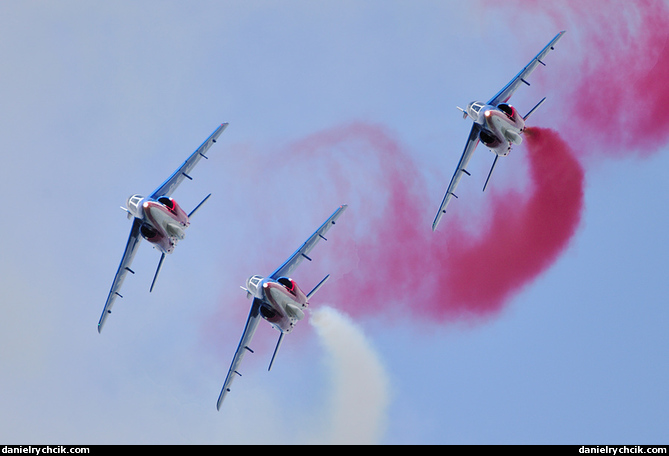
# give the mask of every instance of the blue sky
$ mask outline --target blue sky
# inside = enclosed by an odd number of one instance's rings
[[[7,443],[346,443],[351,437],[328,427],[337,368],[327,363],[328,352],[310,322],[304,322],[286,341],[271,373],[265,372],[276,334],[267,325],[259,331],[256,354],[245,359],[244,372],[220,413],[214,406],[249,310],[239,287],[249,275],[270,273],[343,201],[341,188],[314,195],[320,174],[295,173],[281,163],[283,153],[306,136],[356,121],[382,126],[412,156],[436,209],[460,155],[469,127],[454,107],[494,94],[558,32],[543,14],[517,25],[509,15],[478,2],[304,2],[117,2],[107,5],[81,1],[47,2],[4,2],[0,7],[0,97],[0,139],[6,159],[0,188],[5,199],[0,330],[0,439]],[[421,302],[400,303],[400,310],[350,319],[388,381],[387,404],[373,434],[362,441],[381,444],[665,443],[669,416],[668,381],[666,200],[669,153],[665,147],[645,158],[592,159],[585,164],[585,206],[577,232],[558,260],[506,304],[500,313],[478,321],[427,322],[414,317]],[[223,121],[231,125],[174,196],[186,210],[213,193],[165,265],[154,293],[147,293],[160,254],[144,242],[103,334],[95,329],[131,226],[119,208],[132,193],[150,193]],[[523,112],[546,94],[550,98],[532,118],[537,125],[550,127],[568,119],[549,74],[554,67],[573,65],[579,58],[578,30],[569,30],[530,88],[521,88],[512,101]],[[314,250],[313,275],[325,273],[329,250],[340,248],[364,215],[351,206],[325,244]],[[525,166],[521,147],[496,168],[495,177],[502,186]],[[486,210],[476,177],[456,203]],[[481,147],[472,160],[473,175],[484,179],[492,155]],[[364,271],[373,287],[397,279]],[[384,201],[371,184],[359,190]],[[421,222],[429,229],[433,212]]]

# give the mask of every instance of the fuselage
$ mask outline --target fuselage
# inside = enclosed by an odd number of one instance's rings
[[[308,300],[305,294],[293,280],[287,277],[281,277],[275,280],[256,275],[251,277],[247,280],[246,289],[256,298],[262,301],[260,312],[261,316],[271,324],[276,329],[283,333],[287,333],[291,332],[295,324],[300,320],[304,318],[304,311],[308,306]]]
[[[189,225],[188,214],[170,197],[162,196],[156,199],[145,198],[140,195],[132,195],[127,202],[128,213],[142,221],[140,232],[143,238],[152,244],[163,253],[172,253],[178,241],[185,237],[185,230]]]
[[[522,141],[521,135],[525,127],[525,123],[523,118],[514,107],[506,103],[502,103],[497,106],[490,105],[480,102],[473,102],[468,105],[466,112],[473,121],[481,126],[481,130],[479,134],[479,138],[481,142],[499,156],[506,156],[510,152],[512,144],[520,144]]]

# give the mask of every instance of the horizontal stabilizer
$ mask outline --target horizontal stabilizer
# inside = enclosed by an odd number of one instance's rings
[[[499,157],[499,155],[495,154],[495,157],[493,163],[486,180],[483,189],[483,191],[485,191],[491,176],[494,169],[497,161]]]
[[[129,220],[133,218],[133,214],[126,208],[122,206],[121,205],[121,209],[125,211],[127,213],[127,217]]]
[[[307,295],[307,299],[310,299],[320,288],[329,278],[330,276],[329,274],[317,284]]]
[[[469,116],[468,115],[467,111],[462,108],[458,106],[455,107],[463,113],[463,119],[465,119]]]
[[[203,204],[204,204],[211,195],[211,193],[210,193],[188,214],[189,219]]]
[[[523,118],[526,121],[529,117],[537,108],[543,104],[546,99],[546,97],[545,97],[530,110]]]
[[[283,339],[284,334],[285,333],[281,332],[271,359],[268,369],[268,371],[271,370],[275,357],[279,349]]]
[[[240,288],[244,290],[245,292],[246,290],[246,293],[247,299],[251,297],[252,295],[252,294],[246,287],[240,286]]]
[[[159,262],[158,266],[156,271],[150,288],[151,293],[153,289],[158,276],[161,270],[165,257],[165,253],[162,253]]]

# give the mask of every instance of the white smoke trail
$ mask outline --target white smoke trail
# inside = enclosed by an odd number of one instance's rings
[[[331,422],[328,434],[332,444],[377,444],[383,435],[387,424],[387,410],[389,403],[389,395],[390,383],[386,372],[378,356],[361,330],[348,317],[329,307],[322,307],[311,314],[310,322],[315,327],[328,356],[327,361],[332,373],[332,392],[329,403]]]

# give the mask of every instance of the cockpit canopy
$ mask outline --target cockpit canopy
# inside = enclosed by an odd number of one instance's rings
[[[467,113],[471,118],[475,120],[478,119],[480,111],[485,105],[485,103],[477,101],[475,102],[469,103],[469,104],[467,108]]]
[[[139,218],[143,218],[143,212],[142,205],[144,197],[138,194],[135,194],[128,198],[126,205],[129,212],[135,217]]]
[[[249,292],[254,296],[258,296],[257,292],[261,282],[262,282],[263,278],[263,277],[259,275],[255,275],[247,279],[246,283],[246,287]]]

